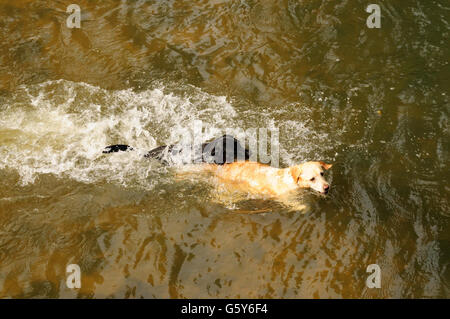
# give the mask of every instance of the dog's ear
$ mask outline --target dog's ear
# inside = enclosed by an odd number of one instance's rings
[[[290,168],[290,172],[293,178],[295,183],[298,183],[300,178],[301,172],[301,167],[298,166],[294,166]]]
[[[328,164],[322,161],[319,161],[319,164],[326,170],[327,170],[332,167],[332,164]]]

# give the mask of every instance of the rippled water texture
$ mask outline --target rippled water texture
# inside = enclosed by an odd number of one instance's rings
[[[370,29],[366,27],[367,3],[359,0],[257,1],[75,1],[82,9],[81,29],[68,29],[66,23],[68,1],[0,1],[0,297],[122,297],[139,298],[196,297],[373,298],[450,297],[449,109],[449,57],[450,7],[448,1],[381,1],[381,29]],[[216,201],[216,188],[204,179],[177,180],[173,170],[143,159],[138,151],[106,156],[100,152],[108,144],[125,143],[144,151],[162,144],[177,142],[200,119],[208,130],[204,138],[217,137],[224,129],[279,128],[281,166],[310,160],[323,160],[335,164],[325,176],[333,185],[327,198],[305,190],[301,195],[307,207],[306,213],[291,212],[275,201],[250,198]],[[66,288],[66,265],[79,264],[82,275],[82,287],[76,291]],[[381,269],[381,289],[366,288],[366,266],[377,263]]]

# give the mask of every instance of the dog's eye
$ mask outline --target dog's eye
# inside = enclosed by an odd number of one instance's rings
[[[315,179],[313,176],[310,180],[310,181],[314,181]]]
[[[325,174],[322,172],[319,174],[322,176]]]

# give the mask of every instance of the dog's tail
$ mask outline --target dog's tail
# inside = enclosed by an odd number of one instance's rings
[[[101,152],[106,154],[108,153],[112,153],[124,151],[130,151],[135,150],[130,146],[122,144],[115,144],[117,145],[112,145],[105,147],[105,149]]]

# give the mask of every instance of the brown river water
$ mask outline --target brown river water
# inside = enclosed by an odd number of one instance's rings
[[[0,0],[0,297],[5,298],[256,298],[450,298],[450,237],[449,110],[450,4],[445,0],[380,1],[381,28],[366,27],[368,1],[355,0],[211,1],[175,0],[147,1],[50,1]],[[174,170],[144,159],[136,152],[102,155],[103,146],[123,142],[143,151],[175,141],[200,120],[205,127],[215,128],[205,138],[214,138],[224,129],[279,128],[280,165],[284,167],[309,160],[322,160],[335,164],[324,176],[333,185],[327,197],[306,190],[299,193],[308,208],[303,212],[292,211],[270,199],[245,198],[216,201],[214,185],[203,179],[174,179]],[[81,266],[81,289],[71,289],[66,286],[66,267],[71,263]],[[68,28],[66,8],[73,2],[81,7],[81,28]],[[381,269],[381,288],[368,288],[366,267],[376,263]]]

